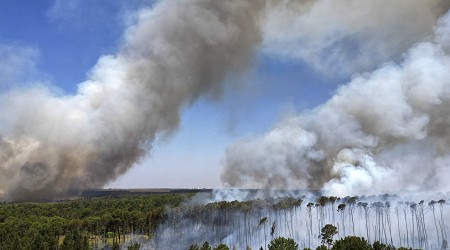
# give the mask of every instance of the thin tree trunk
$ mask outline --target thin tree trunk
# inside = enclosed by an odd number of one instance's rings
[[[441,243],[441,242],[438,228],[435,214],[435,208],[433,204],[431,207],[431,208],[433,215],[435,227],[438,241],[438,247]]]

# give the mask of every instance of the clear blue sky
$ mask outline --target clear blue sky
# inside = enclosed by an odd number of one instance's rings
[[[238,88],[226,88],[224,95],[218,100],[202,99],[184,110],[179,130],[169,138],[164,138],[156,142],[148,157],[138,164],[125,175],[107,187],[220,187],[221,158],[226,147],[236,139],[261,133],[267,130],[283,113],[292,110],[299,111],[313,107],[327,100],[337,85],[348,80],[345,76],[325,76],[298,62],[257,53],[254,58],[255,63],[244,74],[230,78]],[[37,1],[21,0],[8,1],[4,0],[0,2],[0,74],[0,83],[3,89],[36,81],[44,81],[51,86],[58,88],[62,94],[69,95],[76,93],[77,84],[85,80],[88,72],[94,66],[101,55],[115,53],[120,43],[130,13],[145,5],[151,6],[152,1],[129,0],[125,1],[97,0],[69,0],[65,1],[41,0]],[[2,69],[6,65],[13,65],[13,72]]]

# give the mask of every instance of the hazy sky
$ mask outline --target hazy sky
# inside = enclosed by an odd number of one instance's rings
[[[333,170],[329,164],[331,159],[363,153],[346,149],[354,144],[345,141],[354,137],[365,142],[354,147],[377,155],[384,139],[374,124],[391,117],[367,115],[367,109],[379,114],[384,104],[384,96],[394,95],[394,91],[367,90],[371,77],[380,74],[380,87],[389,76],[389,65],[413,80],[420,77],[406,74],[408,67],[428,56],[446,67],[439,56],[447,57],[448,15],[437,21],[449,8],[450,4],[443,0],[434,2],[397,0],[386,6],[375,0],[365,1],[281,1],[275,0],[221,3],[207,0],[176,1],[102,0],[50,0],[34,1],[0,1],[0,88],[3,105],[0,121],[2,155],[5,165],[2,178],[7,182],[0,190],[13,195],[17,188],[33,196],[34,189],[52,192],[56,184],[63,190],[78,186],[90,187],[104,184],[116,176],[121,176],[105,186],[115,188],[176,187],[208,188],[221,187],[222,169],[227,165],[223,179],[233,186],[245,186],[252,177],[261,185],[261,178],[271,184],[272,173],[284,173],[303,183],[313,171],[322,173],[311,179],[328,181],[333,175],[323,174],[323,169]],[[401,147],[425,144],[427,138],[409,138],[406,144],[403,140],[423,117],[422,102],[403,104],[401,97],[409,95],[400,91],[387,109],[402,103],[396,122],[407,118],[412,111],[415,119],[386,128],[388,141],[393,136],[401,141]],[[308,155],[291,165],[290,161],[308,150],[295,151],[296,141],[304,138],[314,154],[336,146],[326,157]],[[440,76],[426,65],[412,73]],[[389,87],[408,86],[408,81],[395,79]],[[334,131],[333,123],[346,129],[348,136]],[[311,138],[303,134],[301,127],[316,131]],[[367,107],[354,113],[356,100]],[[121,175],[135,159],[141,159],[130,170]],[[292,118],[294,126],[284,123],[287,116]],[[148,155],[142,158],[141,149],[148,148]],[[137,115],[151,115],[151,119],[140,119]],[[327,141],[324,145],[315,145],[317,139]],[[251,55],[249,66],[241,69],[248,62],[247,54]],[[436,114],[435,118],[438,125],[442,114]],[[78,122],[71,131],[70,122]],[[376,138],[371,145],[367,137]],[[281,183],[285,182],[286,176],[281,174]],[[315,163],[302,163],[307,158]],[[304,173],[305,165],[313,166]],[[411,87],[423,86],[414,82]],[[287,133],[280,137],[279,130]],[[320,113],[329,121],[324,122]]]
[[[345,80],[345,76],[333,77],[317,73],[300,62],[283,58],[278,58],[259,53],[254,56],[254,65],[241,74],[230,76],[227,81],[232,81],[222,97],[217,100],[203,98],[183,110],[180,128],[175,134],[157,141],[148,157],[134,167],[130,171],[108,186],[128,188],[144,187],[219,187],[223,153],[227,145],[237,138],[260,133],[268,128],[285,113],[312,107],[322,102],[328,98],[338,82]],[[127,22],[131,22],[133,11],[145,5],[152,5],[151,0],[144,4],[139,1],[116,1],[98,0],[79,1],[75,0],[63,1],[19,1],[0,1],[0,66],[8,65],[12,69],[0,77],[3,88],[43,81],[65,94],[73,94],[77,88],[77,84],[85,80],[88,73],[101,55],[115,52],[120,42]]]

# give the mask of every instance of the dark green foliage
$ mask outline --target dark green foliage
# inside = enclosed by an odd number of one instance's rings
[[[328,249],[325,245],[321,245],[317,247],[316,250],[328,250]]]
[[[373,244],[373,249],[376,250],[395,250],[395,247],[391,246],[392,245],[387,245],[378,241],[375,241]]]
[[[372,250],[372,246],[368,243],[366,239],[360,237],[354,236],[348,236],[343,239],[337,240],[334,244],[332,248],[334,250]]]
[[[321,230],[321,234],[320,236],[322,240],[322,244],[326,244],[330,246],[333,244],[333,239],[334,235],[338,233],[338,231],[336,227],[334,225],[330,224],[326,224]]]
[[[267,217],[263,217],[262,219],[261,217],[259,224],[260,226],[264,224],[268,221]]]
[[[197,244],[193,244],[187,249],[190,250],[200,250],[199,246]]]
[[[268,246],[268,249],[271,250],[296,250],[298,249],[298,245],[294,240],[289,238],[287,239],[283,237],[280,237],[273,239]]]
[[[346,204],[339,204],[338,207],[338,211],[342,211],[345,210]]]
[[[212,249],[215,250],[229,250],[229,247],[227,245],[223,244],[219,244],[219,245]]]
[[[88,240],[86,236],[82,236],[79,230],[75,229],[74,231],[70,231],[65,235],[61,248],[61,250],[69,249],[80,250],[85,250],[89,249],[89,247]]]
[[[6,237],[6,241],[4,241],[3,246],[5,249],[23,249],[20,242],[19,236],[16,231],[11,237],[7,238]]]
[[[210,247],[209,242],[205,241],[200,249],[201,250],[211,250],[211,245]]]
[[[157,225],[165,219],[165,209],[178,206],[192,194],[165,194],[163,195],[135,195],[95,198],[56,202],[40,203],[0,203],[0,249],[92,249],[94,245],[95,236],[100,244],[102,237],[110,236],[109,242],[114,241],[114,247],[118,248],[124,241],[124,236],[131,233],[132,228],[136,234],[145,234],[150,237],[155,232]]]

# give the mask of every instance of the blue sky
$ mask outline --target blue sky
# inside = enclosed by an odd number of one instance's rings
[[[205,96],[191,106],[184,108],[179,129],[175,134],[157,141],[149,155],[126,174],[107,186],[116,188],[161,187],[220,187],[221,160],[226,146],[237,139],[263,133],[286,112],[300,112],[320,104],[328,99],[338,84],[348,80],[348,76],[325,75],[317,72],[299,61],[267,55],[256,51],[253,64],[244,73],[229,78],[230,83],[220,98],[214,100]],[[77,84],[85,80],[87,75],[102,54],[114,54],[121,43],[123,31],[132,20],[131,13],[141,7],[152,5],[151,1],[110,1],[106,0],[32,1],[18,0],[16,1],[0,1],[0,57],[0,65],[14,65],[15,69],[14,73],[5,73],[0,79],[2,89],[35,82],[42,82],[57,89],[63,95],[71,95],[76,92]]]

